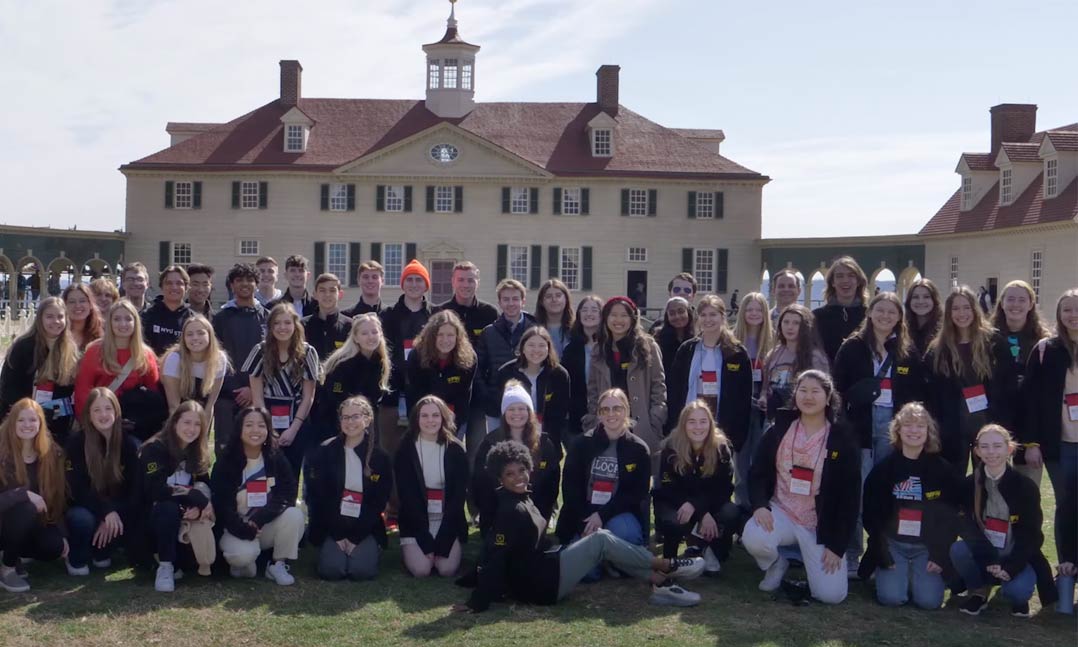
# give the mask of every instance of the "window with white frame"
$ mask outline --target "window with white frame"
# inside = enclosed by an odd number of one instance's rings
[[[510,205],[510,212],[514,214],[525,214],[529,213],[529,189],[526,187],[522,188],[516,187],[511,188]]]
[[[702,293],[711,292],[713,288],[713,278],[715,266],[715,249],[695,249],[694,256],[693,275],[697,282],[697,293]]]
[[[581,212],[581,190],[578,188],[566,188],[562,190],[562,196],[561,213],[564,215],[579,215]]]
[[[969,209],[972,205],[972,177],[966,176],[962,178],[962,194],[961,192],[962,208],[965,209]]]
[[[453,89],[457,88],[458,76],[458,59],[445,59],[443,67],[443,87],[449,89]]]
[[[515,279],[523,284],[527,285],[529,277],[529,250],[528,246],[522,245],[510,245],[508,249],[508,278]]]
[[[1058,188],[1058,159],[1047,159],[1045,162],[1045,197],[1051,198],[1056,196]]]
[[[326,245],[326,271],[342,278],[348,276],[348,243],[331,242]]]
[[[435,212],[446,213],[453,212],[454,208],[454,187],[450,186],[435,186]]]
[[[1001,169],[1000,194],[1000,203],[1003,205],[1010,204],[1012,197],[1012,184],[1013,180],[1011,168]]]
[[[303,152],[305,148],[305,126],[296,124],[286,124],[285,143],[285,150],[288,152]]]
[[[181,209],[188,209],[192,208],[193,202],[193,183],[188,181],[176,181],[174,187],[174,208]]]
[[[348,206],[348,185],[344,184],[332,184],[330,188],[330,202],[329,206],[331,211],[346,211]]]
[[[430,59],[428,66],[428,83],[430,89],[438,89],[440,86],[440,61],[437,59]]]
[[[648,191],[645,189],[629,189],[629,216],[646,216],[648,213]]]
[[[256,256],[260,255],[260,244],[258,240],[245,239],[239,241],[239,255],[244,256]]]
[[[627,251],[627,262],[642,263],[647,263],[647,247],[629,247]]]
[[[259,206],[259,182],[255,181],[243,181],[241,184],[241,208],[246,209],[257,209]]]
[[[382,263],[384,270],[384,279],[386,285],[399,285],[403,268],[404,244],[398,243],[388,243],[383,245],[382,254]]]
[[[715,196],[714,192],[697,192],[696,197],[696,208],[695,219],[713,219],[715,215]]]
[[[560,250],[560,278],[570,290],[580,290],[580,269],[581,251],[579,247],[562,247]]]
[[[593,156],[598,157],[610,157],[612,154],[612,129],[595,129],[593,132]]]
[[[1031,258],[1031,287],[1039,301],[1043,267],[1043,250],[1033,250]]]
[[[172,264],[177,265],[189,265],[192,261],[192,247],[190,243],[174,242],[172,245]]]
[[[950,260],[950,270],[949,275],[951,288],[958,287],[958,262],[959,260],[957,256],[952,256]]]
[[[473,61],[465,60],[461,68],[461,88],[465,90],[471,90],[473,82]]]
[[[388,212],[402,212],[404,209],[404,187],[397,185],[387,185],[385,188],[385,210]]]

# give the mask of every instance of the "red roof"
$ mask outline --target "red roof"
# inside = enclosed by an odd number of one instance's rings
[[[623,107],[619,108],[615,156],[607,158],[592,158],[585,125],[601,111],[596,103],[478,103],[473,111],[461,119],[442,119],[427,110],[422,100],[338,99],[300,99],[298,107],[314,121],[305,153],[284,153],[282,116],[289,109],[275,100],[239,118],[124,166],[120,170],[153,169],[217,171],[291,170],[327,172],[442,123],[449,122],[557,175],[584,175],[768,179],[760,174],[712,152],[694,142]]]
[[[1078,130],[1058,130],[1056,131],[1049,131],[1046,135],[1051,142],[1056,151],[1078,151]]]
[[[1042,163],[1038,153],[1040,147],[1040,143],[1002,143],[1002,149],[1006,152],[1008,159],[1012,162],[1029,162]]]
[[[971,171],[996,171],[997,169],[990,153],[963,153],[960,159],[964,160]]]
[[[960,212],[961,190],[956,191],[951,197],[922,229],[919,235],[934,235],[982,232],[1028,225],[1044,224],[1072,220],[1078,215],[1078,178],[1074,179],[1065,189],[1054,198],[1044,201],[1042,192],[1043,174],[1039,174],[1013,203],[1003,207],[998,206],[998,181],[974,208],[966,212]]]

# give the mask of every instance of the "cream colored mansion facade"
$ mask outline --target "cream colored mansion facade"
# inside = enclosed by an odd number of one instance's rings
[[[481,268],[480,297],[491,301],[497,279],[513,276],[532,289],[551,276],[563,279],[574,292],[638,296],[642,284],[651,309],[664,305],[668,280],[682,270],[694,272],[703,291],[747,293],[760,284],[761,189],[770,179],[719,155],[722,131],[666,129],[618,104],[618,67],[599,67],[595,101],[584,103],[475,103],[477,46],[462,40],[452,14],[444,38],[423,47],[427,59],[424,100],[309,99],[302,96],[299,61],[281,61],[281,96],[226,124],[169,123],[170,147],[120,168],[127,180],[125,259],[143,261],[153,270],[174,263],[204,262],[217,268],[215,299],[224,297],[224,276],[234,263],[302,254],[312,260],[314,272],[332,271],[354,287],[359,262],[375,258],[387,268],[385,302],[396,301],[401,268],[416,257],[431,270],[434,301],[448,299],[451,268],[457,261],[470,260]],[[354,289],[344,300],[354,303],[359,293]]]

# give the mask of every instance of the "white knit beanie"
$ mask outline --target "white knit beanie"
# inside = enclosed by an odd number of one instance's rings
[[[510,385],[504,391],[501,403],[501,413],[504,414],[509,406],[513,404],[523,404],[527,406],[530,411],[534,411],[530,393],[521,385]]]

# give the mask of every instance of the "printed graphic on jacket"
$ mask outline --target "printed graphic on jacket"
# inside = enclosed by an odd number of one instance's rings
[[[904,481],[895,484],[893,490],[892,495],[896,500],[919,501],[923,501],[923,490],[921,480],[919,476],[910,476]]]

